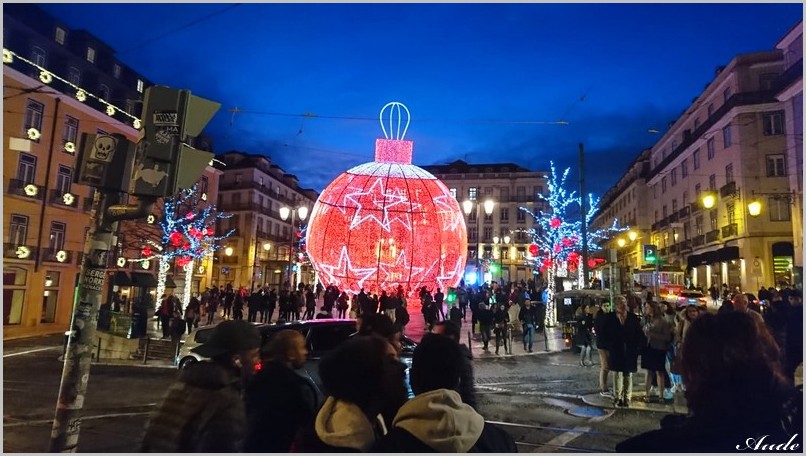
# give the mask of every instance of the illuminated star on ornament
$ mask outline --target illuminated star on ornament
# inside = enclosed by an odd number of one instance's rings
[[[370,219],[375,220],[385,231],[390,232],[390,223],[387,210],[390,207],[405,201],[405,197],[397,195],[385,193],[382,178],[377,178],[367,190],[353,188],[354,191],[345,195],[344,200],[350,202],[356,210],[351,222],[350,229],[354,229],[366,220]],[[372,201],[374,208],[372,209],[365,209],[361,202],[363,196],[368,196]],[[378,216],[378,210],[373,209],[380,209],[383,213],[382,220]]]
[[[347,251],[347,246],[343,246],[340,255],[337,265],[321,264],[320,267],[324,273],[330,279],[327,283],[334,284],[341,284],[343,280],[347,280],[357,278],[357,282],[359,287],[363,288],[363,283],[372,275],[377,271],[377,268],[355,268],[353,267]]]
[[[457,277],[461,277],[463,267],[465,263],[463,257],[460,255],[457,259],[456,263],[452,270],[444,271],[441,275],[436,278],[437,283],[440,289],[443,290],[455,285],[457,281]]]
[[[433,198],[435,204],[440,210],[436,213],[443,215],[443,231],[455,231],[463,220],[461,214],[456,211],[449,201],[448,197],[452,199],[454,198],[448,194]]]
[[[408,280],[411,281],[416,276],[420,274],[424,271],[424,268],[412,266],[407,263],[405,250],[402,250],[393,264],[385,263],[379,263],[380,270],[383,274],[383,280],[380,286],[381,290],[394,285],[403,284],[403,276],[395,277],[395,272],[399,267],[406,271],[411,271]]]
[[[420,204],[409,200],[406,196],[402,194],[402,190],[393,190],[393,194],[384,194],[389,198],[393,198],[395,201],[386,201],[385,207],[382,201],[378,207],[382,207],[385,213],[384,218],[387,225],[391,228],[391,224],[396,221],[400,222],[404,226],[410,231],[412,229],[411,224],[411,213],[420,208]],[[393,207],[402,204],[405,206],[402,210],[389,210]],[[393,214],[390,218],[390,212]]]

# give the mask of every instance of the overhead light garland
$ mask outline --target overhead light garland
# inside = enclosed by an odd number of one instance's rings
[[[110,116],[119,113],[131,119],[133,127],[139,130],[142,126],[141,120],[122,109],[110,103],[98,96],[78,86],[30,60],[8,49],[3,48],[3,64],[12,64],[15,58],[30,65],[40,71],[39,77],[40,81],[45,84],[50,84],[55,79],[60,81],[75,89],[76,93],[75,98],[82,103],[86,101],[88,96],[98,100],[101,104],[105,105],[105,112]]]

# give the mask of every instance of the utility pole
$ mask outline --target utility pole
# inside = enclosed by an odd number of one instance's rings
[[[109,254],[118,221],[144,218],[151,214],[156,200],[175,193],[182,188],[190,188],[199,178],[214,154],[194,149],[186,144],[186,138],[196,137],[221,105],[211,101],[191,96],[189,91],[157,86],[146,89],[143,113],[143,136],[136,146],[122,135],[98,135],[82,134],[81,145],[76,162],[76,182],[98,188],[93,202],[89,237],[84,247],[84,257],[77,290],[77,303],[74,308],[50,442],[49,452],[77,452],[81,415],[88,386],[98,314],[102,298]],[[117,205],[122,193],[130,193],[140,199],[137,205]]]
[[[579,287],[583,289],[587,288],[588,278],[588,252],[587,223],[586,217],[587,215],[587,200],[585,192],[585,183],[584,178],[585,174],[584,167],[584,147],[582,143],[579,143],[579,182],[580,186],[581,216],[582,254],[582,282]]]

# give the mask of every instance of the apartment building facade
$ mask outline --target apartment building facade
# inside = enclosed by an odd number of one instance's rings
[[[803,226],[803,110],[803,22],[796,24],[777,44],[776,48],[782,50],[785,70],[777,84],[777,99],[783,103],[784,111],[786,143],[786,163],[788,170],[788,175],[793,198],[792,221],[794,251],[793,264],[794,282],[802,287],[803,273],[803,245],[804,241]]]
[[[299,231],[306,223],[307,214],[312,208],[318,197],[317,191],[300,187],[297,177],[287,173],[267,156],[231,151],[215,157],[222,163],[216,167],[222,172],[219,184],[217,206],[222,211],[233,215],[230,219],[220,221],[216,231],[220,233],[236,230],[225,243],[226,247],[216,253],[213,269],[213,283],[222,286],[229,283],[236,287],[242,286],[249,289],[266,284],[279,289],[285,282],[311,284],[315,282],[314,270],[299,260]],[[286,219],[280,215],[283,207],[290,209]]]
[[[607,249],[613,249],[617,251],[618,277],[613,278],[621,285],[622,290],[628,289],[633,280],[632,273],[637,270],[650,268],[653,266],[643,262],[642,245],[650,243],[652,219],[652,197],[646,182],[650,169],[651,149],[646,149],[639,154],[616,184],[603,195],[599,202],[600,210],[591,222],[591,228],[595,230],[609,228],[616,219],[620,227],[630,227],[628,232],[608,239],[603,247]],[[609,267],[609,263],[599,268],[600,272]]]
[[[3,254],[4,339],[66,331],[71,321],[75,289],[82,259],[84,243],[87,236],[94,189],[73,183],[76,152],[82,133],[118,133],[136,142],[137,132],[133,127],[132,118],[139,115],[140,104],[136,102],[149,82],[141,75],[116,60],[110,48],[86,32],[72,30],[34,5],[4,4],[4,78],[3,164],[5,171],[3,178],[3,226],[5,235]],[[119,108],[109,115],[108,104],[100,102],[99,98]],[[79,87],[86,96],[80,101],[75,87]]]
[[[461,160],[450,163],[442,165],[420,166],[442,181],[462,206],[464,201],[470,201],[472,209],[466,216],[468,235],[468,261],[465,272],[465,282],[470,285],[486,280],[479,270],[478,259],[490,258],[500,265],[500,271],[489,275],[486,279],[507,282],[533,279],[533,270],[525,264],[529,257],[528,247],[531,243],[529,236],[524,232],[535,225],[532,217],[518,208],[524,207],[536,213],[548,204],[536,195],[548,195],[547,171],[532,171],[513,163],[483,164],[471,164]],[[494,208],[490,216],[485,213],[484,202],[490,200]]]

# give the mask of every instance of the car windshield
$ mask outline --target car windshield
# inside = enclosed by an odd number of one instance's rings
[[[211,329],[206,329],[204,330],[198,330],[197,332],[194,340],[199,344],[201,344],[206,343],[209,339],[211,335],[213,330]]]

